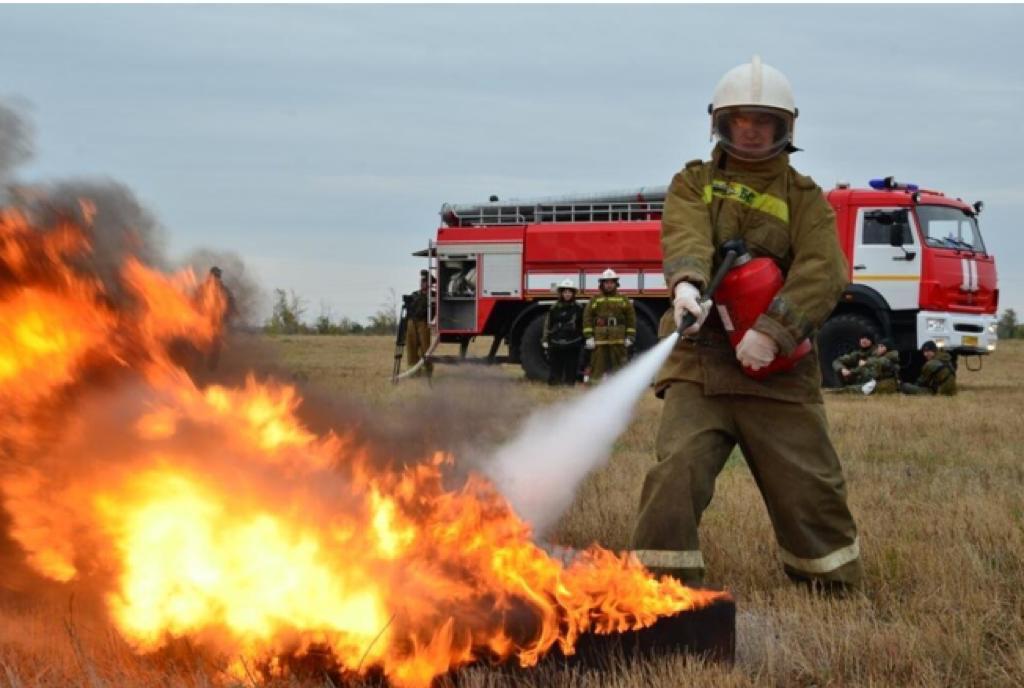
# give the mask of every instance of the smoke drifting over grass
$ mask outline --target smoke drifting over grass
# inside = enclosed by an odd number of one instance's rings
[[[587,475],[605,463],[611,455],[615,441],[631,421],[635,406],[678,339],[673,334],[636,359],[631,364],[579,398],[539,410],[527,420],[518,436],[497,450],[493,461],[483,467],[484,472],[492,479],[520,516],[532,524],[536,535],[543,535],[572,504],[577,488]]]

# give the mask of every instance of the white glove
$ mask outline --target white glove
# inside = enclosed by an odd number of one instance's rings
[[[634,340],[630,337],[626,337],[624,342],[626,348],[631,348],[634,344]]]
[[[546,341],[542,341],[542,348],[545,349],[545,350],[549,348],[549,343]]]
[[[736,349],[736,357],[742,365],[756,371],[770,364],[778,351],[778,345],[770,336],[750,328],[744,335]]]
[[[596,342],[595,338],[591,337],[586,340],[585,345],[586,349],[591,350],[596,349]]]
[[[682,333],[687,336],[696,334],[706,318],[712,303],[710,299],[700,302],[700,292],[694,285],[682,280],[675,286],[673,303],[675,324],[678,329],[686,312],[691,313],[697,318],[696,322]]]

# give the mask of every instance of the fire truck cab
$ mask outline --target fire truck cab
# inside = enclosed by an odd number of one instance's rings
[[[658,320],[670,304],[662,266],[660,222],[667,187],[646,187],[630,191],[503,202],[494,197],[487,203],[442,205],[442,224],[426,249],[413,255],[426,257],[436,285],[430,297],[431,357],[438,362],[466,361],[469,342],[481,335],[493,337],[485,363],[519,362],[530,379],[546,379],[547,366],[540,343],[544,315],[556,297],[555,285],[567,278],[579,285],[581,301],[597,293],[599,273],[610,267],[620,275],[620,292],[632,298],[638,315],[637,351],[655,345]],[[850,283],[817,337],[824,383],[835,384],[830,361],[855,347],[860,334],[866,329],[893,340],[905,363],[904,378],[914,377],[921,362],[919,346],[929,339],[957,355],[985,355],[995,350],[998,295],[994,257],[986,251],[976,220],[982,204],[971,205],[937,192],[897,183],[890,176],[858,190],[841,183],[825,194],[836,213],[838,237],[850,264]],[[435,350],[441,343],[459,343],[458,356],[439,356]]]
[[[826,363],[850,348],[853,332],[868,328],[893,340],[905,364],[905,373],[915,374],[921,363],[919,348],[928,339],[952,353],[954,357],[987,355],[995,350],[998,296],[995,260],[985,247],[978,224],[981,202],[971,205],[937,191],[922,189],[913,184],[901,184],[888,177],[871,181],[866,189],[853,189],[842,183],[825,194],[836,213],[840,243],[850,263],[850,282],[835,310],[817,335],[826,383],[833,382],[831,370],[825,370]]]

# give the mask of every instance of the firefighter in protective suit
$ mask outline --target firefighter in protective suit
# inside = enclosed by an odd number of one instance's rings
[[[639,559],[656,573],[668,573],[690,584],[701,584],[705,569],[697,532],[701,517],[712,498],[715,479],[738,443],[768,509],[784,571],[793,579],[819,589],[840,591],[858,586],[862,575],[857,528],[848,507],[842,468],[830,438],[821,392],[817,353],[813,350],[790,369],[757,380],[743,373],[742,366],[758,371],[779,355],[789,355],[802,340],[811,337],[832,310],[848,280],[847,263],[838,243],[834,214],[818,185],[789,166],[796,108],[787,78],[755,56],[752,62],[730,70],[717,85],[709,110],[716,144],[710,161],[693,160],[674,176],[666,197],[662,225],[663,270],[674,301],[661,323],[661,336],[671,333],[687,311],[697,317],[656,377],[656,390],[665,400],[656,442],[657,463],[646,475],[632,544]],[[717,249],[729,239],[742,238],[753,255],[773,258],[786,278],[770,306],[732,349],[717,311],[700,295],[720,261]]]
[[[428,321],[429,299],[428,291],[432,281],[426,270],[421,271],[419,290],[411,293],[406,299],[408,319],[405,344],[407,351],[407,359],[409,368],[415,366],[426,354],[430,345],[430,330]],[[428,357],[424,362],[421,372],[430,378],[433,371],[433,364]]]
[[[565,279],[558,286],[558,301],[552,305],[545,317],[542,334],[542,346],[547,353],[549,365],[549,385],[555,386],[560,385],[571,386],[575,385],[583,341],[582,322],[583,308],[576,300],[577,287],[573,280]]]
[[[634,307],[629,298],[618,294],[619,279],[617,273],[609,268],[604,271],[599,279],[600,294],[589,301],[584,311],[583,320],[583,335],[586,339],[585,345],[590,354],[590,382],[597,382],[605,376],[622,367],[628,360],[629,350],[633,347],[636,336],[636,316]]]

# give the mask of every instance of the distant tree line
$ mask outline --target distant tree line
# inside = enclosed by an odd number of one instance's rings
[[[269,334],[355,335],[393,335],[396,331],[398,316],[397,297],[392,289],[389,294],[389,300],[378,308],[377,312],[369,317],[364,324],[345,316],[334,320],[326,308],[322,307],[320,315],[310,324],[304,321],[303,317],[307,310],[305,301],[292,290],[275,289],[272,313],[262,327],[263,332]]]
[[[1017,315],[1014,309],[1010,308],[1004,311],[997,324],[997,334],[1000,339],[1007,339],[1024,338],[1024,325],[1019,324]]]

